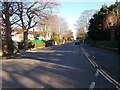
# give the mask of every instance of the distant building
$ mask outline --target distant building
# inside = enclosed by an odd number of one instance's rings
[[[12,40],[20,42],[22,39],[23,41],[23,34],[24,30],[20,28],[16,28],[12,30]],[[33,31],[29,31],[28,34],[28,39],[31,40],[45,40],[43,36],[41,36],[39,32]]]
[[[28,34],[28,39],[33,40],[35,40],[35,37],[33,32],[31,31],[29,31]]]
[[[23,29],[19,28],[15,28],[17,29],[13,29],[12,32],[12,40],[14,41],[18,41],[19,43],[22,39],[23,41]]]

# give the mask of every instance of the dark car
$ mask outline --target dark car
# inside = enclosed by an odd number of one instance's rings
[[[55,45],[55,42],[53,40],[50,40],[46,41],[46,47]]]
[[[74,44],[76,45],[80,45],[80,40],[75,40]]]

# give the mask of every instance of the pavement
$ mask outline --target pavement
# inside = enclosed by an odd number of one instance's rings
[[[116,90],[116,86],[111,82],[108,80],[95,68],[93,66],[90,62],[88,57],[86,57],[85,53],[86,53],[95,58],[101,62],[104,62],[104,66],[110,70],[118,77],[117,70],[118,70],[116,66],[118,65],[117,60],[118,55],[106,50],[100,49],[84,44],[78,45],[74,45],[73,43],[69,43],[67,44],[61,45],[44,48],[25,52],[22,52],[17,56],[5,59],[3,59],[2,64],[2,87],[5,88],[88,88],[92,90],[94,89],[92,88],[99,88],[114,89]],[[112,58],[114,58],[114,64]]]

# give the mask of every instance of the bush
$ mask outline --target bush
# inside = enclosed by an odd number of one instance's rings
[[[35,43],[31,40],[28,40],[28,49],[34,48],[35,47]]]
[[[87,40],[87,42],[85,43],[87,43],[94,46],[106,48],[113,49],[118,48],[118,41],[97,41]]]
[[[35,45],[33,41],[29,40],[28,41],[28,49],[34,48]],[[24,49],[25,42],[23,41],[19,42],[18,43],[18,47],[20,50]]]
[[[118,46],[118,42],[116,41],[97,41],[96,44],[97,45],[105,47],[113,48],[117,48]]]
[[[46,43],[42,41],[43,42],[36,42],[33,40],[28,40],[28,49],[34,48],[45,47]],[[24,41],[20,42],[18,42],[19,46],[18,44],[19,49],[22,49],[20,50],[24,49],[24,45],[25,45]]]
[[[18,47],[20,50],[24,49],[24,42],[22,41],[23,42],[18,42]]]
[[[37,42],[39,43],[35,43],[35,48],[44,47],[45,47],[45,42]]]

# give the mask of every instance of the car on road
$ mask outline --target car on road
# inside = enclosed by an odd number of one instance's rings
[[[80,43],[80,40],[75,40],[74,43],[76,45],[80,45],[81,41]]]

